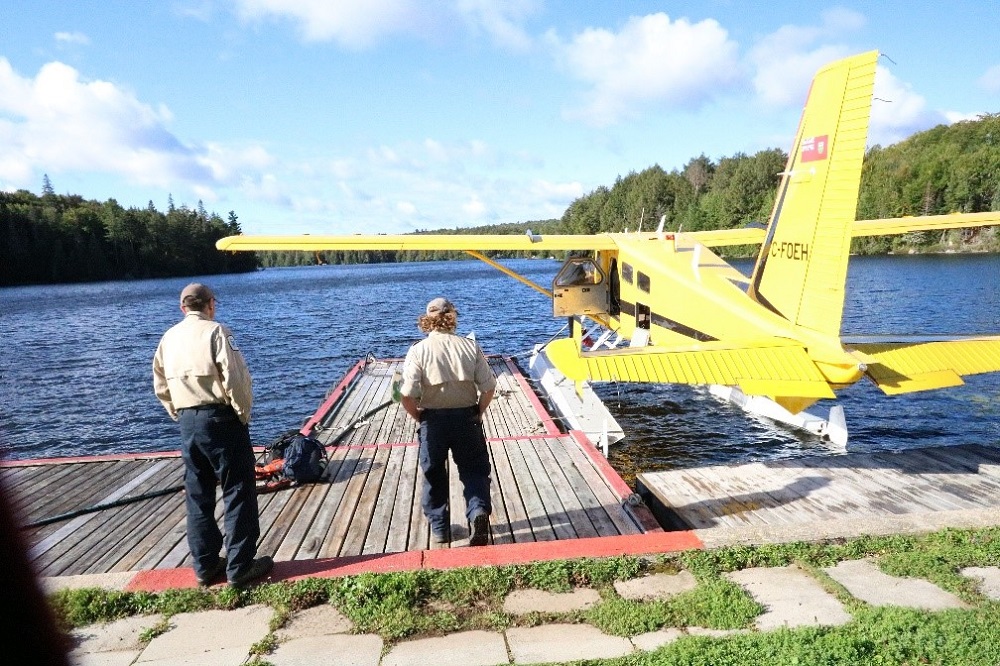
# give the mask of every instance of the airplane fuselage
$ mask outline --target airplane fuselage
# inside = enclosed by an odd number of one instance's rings
[[[838,337],[795,325],[785,317],[751,298],[746,289],[747,278],[708,248],[696,243],[686,243],[683,235],[666,235],[652,242],[647,234],[615,234],[619,250],[600,250],[597,260],[608,277],[609,319],[623,337],[632,339],[638,328],[647,330],[649,343],[662,347],[686,347],[698,342],[719,341],[743,345],[777,339],[797,341],[806,348],[819,369],[832,385],[841,386],[855,382],[863,376],[858,360],[843,349]],[[778,249],[771,261],[801,261],[809,249],[799,248]]]

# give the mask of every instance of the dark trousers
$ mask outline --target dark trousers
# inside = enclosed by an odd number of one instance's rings
[[[447,457],[450,450],[463,486],[466,505],[466,517],[470,520],[479,512],[491,513],[490,486],[491,465],[485,437],[476,406],[467,408],[451,409],[428,409],[423,411],[419,432],[419,462],[424,478],[422,497],[422,509],[433,527],[450,525],[450,518],[448,510],[449,490],[447,468]]]
[[[228,558],[227,577],[232,580],[248,571],[254,559],[260,531],[254,472],[254,457],[248,427],[240,422],[232,408],[222,405],[179,410],[179,420],[182,443],[182,456],[185,463],[185,481],[187,520],[187,538],[196,574],[204,578],[217,564],[224,539],[215,518],[216,486],[221,486],[224,509],[225,543]]]

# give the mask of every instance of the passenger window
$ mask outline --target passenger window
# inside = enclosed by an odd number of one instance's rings
[[[640,271],[638,275],[637,285],[639,289],[647,293],[650,293],[650,280],[649,276]]]
[[[621,266],[621,279],[628,283],[631,284],[633,283],[633,269],[631,265],[627,263],[623,262]]]

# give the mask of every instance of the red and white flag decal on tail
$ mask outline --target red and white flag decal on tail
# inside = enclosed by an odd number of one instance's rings
[[[801,162],[808,162],[824,160],[828,157],[828,135],[804,138],[800,145],[800,158]]]

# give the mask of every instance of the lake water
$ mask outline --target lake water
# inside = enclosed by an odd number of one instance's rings
[[[232,328],[254,376],[255,402],[251,432],[255,444],[263,445],[284,431],[300,426],[347,370],[368,353],[378,358],[400,358],[420,336],[415,321],[429,299],[443,294],[460,309],[459,333],[474,332],[486,352],[517,356],[526,368],[531,346],[563,333],[564,320],[552,318],[550,300],[476,260],[387,265],[302,267],[205,278],[220,299],[217,318]],[[151,360],[161,334],[181,317],[176,298],[190,278],[0,289],[0,446],[8,459],[174,450],[178,447],[178,431],[151,391]],[[627,477],[638,471],[833,453],[817,440],[750,417],[696,387],[611,384],[598,389],[625,431],[626,439],[611,450],[611,463]],[[949,255],[852,258],[843,326],[844,334],[974,334],[1000,331],[1000,255]],[[864,381],[841,393],[850,433],[849,449],[862,451],[970,443],[1000,444],[1000,378],[995,374],[970,377],[964,387],[889,398]],[[548,286],[560,263],[552,260],[514,260],[506,264],[541,285]],[[834,401],[821,401],[812,410],[825,413]]]

